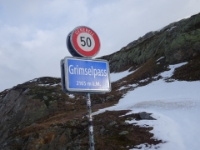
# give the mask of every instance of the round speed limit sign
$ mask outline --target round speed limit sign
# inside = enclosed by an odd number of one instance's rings
[[[95,56],[98,52],[100,48],[100,43],[99,39],[97,35],[91,28],[83,26],[82,26],[75,28],[68,36],[67,43],[70,53],[74,56],[87,57],[91,57]]]

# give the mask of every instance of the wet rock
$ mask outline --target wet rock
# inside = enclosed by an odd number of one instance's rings
[[[144,112],[140,112],[139,115],[140,119],[144,120],[142,119],[147,120],[154,120],[156,119],[150,116],[152,114]]]

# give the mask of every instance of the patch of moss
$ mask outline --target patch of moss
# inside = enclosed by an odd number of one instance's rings
[[[60,99],[63,94],[61,90],[62,89],[56,88],[58,87],[47,86],[43,87],[45,86],[35,86],[33,87],[32,87],[28,93],[28,95],[29,95],[34,99],[39,99],[39,100],[44,102],[47,107],[48,107],[51,102],[51,101],[58,100]]]

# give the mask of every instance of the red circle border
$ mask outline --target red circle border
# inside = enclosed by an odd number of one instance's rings
[[[81,26],[76,28],[72,31],[71,38],[71,42],[73,47],[76,51],[78,53],[82,56],[89,57],[91,57],[97,54],[100,48],[100,41],[97,35],[93,30],[89,28],[84,26]],[[77,38],[79,34],[84,32],[87,28],[88,30],[92,31],[93,35],[91,36],[94,38],[95,44],[94,48],[90,51],[88,52],[81,49],[81,47],[79,47],[77,42]],[[78,31],[82,29],[84,31]],[[76,32],[77,30],[78,34]],[[87,33],[86,31],[85,33]]]

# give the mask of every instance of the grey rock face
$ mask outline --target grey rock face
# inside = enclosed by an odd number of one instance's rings
[[[140,118],[143,120],[154,120],[156,119],[150,116],[151,114],[150,113],[142,112],[140,113],[139,114]]]
[[[191,59],[196,53],[200,53],[200,45],[199,41],[200,37],[200,13],[187,19],[182,20],[178,22],[172,23],[159,31],[150,32],[141,37],[137,40],[130,43],[117,52],[110,55],[104,56],[101,58],[110,61],[110,66],[111,72],[119,72],[134,66],[135,65],[139,65],[145,62],[151,58],[157,59],[164,55],[166,63],[171,64],[182,62]]]

